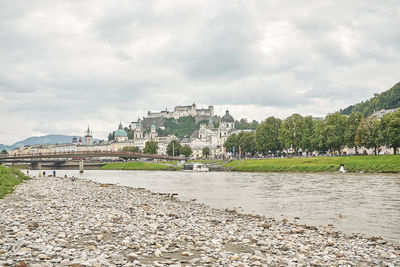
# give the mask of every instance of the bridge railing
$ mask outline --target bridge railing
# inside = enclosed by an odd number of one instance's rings
[[[177,157],[173,157],[165,155],[151,154],[134,152],[120,151],[102,151],[76,151],[54,152],[48,152],[42,153],[44,152],[34,153],[17,153],[2,155],[1,154],[0,159],[7,159],[30,158],[39,158],[60,157],[64,158],[69,157],[82,157],[86,156],[97,157],[123,157],[142,158],[165,159],[176,160],[181,159]]]

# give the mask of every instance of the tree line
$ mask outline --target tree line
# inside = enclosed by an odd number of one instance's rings
[[[305,152],[307,154],[316,151],[323,154],[329,152],[336,153],[341,155],[345,147],[354,148],[358,155],[358,147],[372,148],[376,154],[379,147],[383,145],[394,149],[395,153],[400,146],[400,109],[395,112],[388,113],[380,119],[376,117],[372,116],[364,118],[362,112],[353,112],[348,116],[338,112],[328,115],[324,118],[317,118],[310,116],[302,116],[298,114],[294,114],[283,120],[273,117],[269,117],[259,124],[255,131],[245,132],[230,135],[224,144],[228,152],[232,152],[234,146],[237,153],[241,147],[241,152],[253,155],[259,153],[265,155],[278,155],[293,148],[293,153]]]

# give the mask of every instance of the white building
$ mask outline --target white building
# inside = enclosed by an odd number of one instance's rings
[[[154,112],[148,111],[147,118],[171,118],[178,119],[182,117],[189,116],[197,117],[198,116],[214,116],[214,107],[209,105],[207,109],[201,108],[202,109],[197,109],[196,104],[193,103],[192,105],[184,106],[176,106],[172,112],[171,112],[167,110],[158,112]]]

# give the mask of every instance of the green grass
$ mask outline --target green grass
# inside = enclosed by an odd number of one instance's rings
[[[21,182],[30,178],[22,173],[22,172],[14,168],[9,167],[9,168],[3,167],[5,166],[0,166],[0,199],[5,197],[4,196],[9,193],[13,192],[14,186],[20,184]]]
[[[274,171],[293,171],[324,172],[331,172],[338,171],[340,164],[343,163],[346,170],[352,172],[362,171],[369,172],[400,172],[400,155],[381,155],[377,156],[358,156],[336,157],[324,157],[302,158],[281,158],[246,160],[236,166],[231,170],[236,171],[263,172]],[[225,165],[225,167],[232,167],[240,161],[234,160]]]
[[[177,165],[178,163],[178,161],[160,161],[155,163],[160,164],[164,164]]]
[[[106,170],[176,170],[180,168],[173,166],[168,166],[160,164],[155,163],[139,162],[125,162],[123,163],[110,163],[101,167],[101,169]]]
[[[186,162],[189,163],[196,163],[209,164],[216,163],[214,164],[219,164],[223,162],[223,160],[190,160]]]

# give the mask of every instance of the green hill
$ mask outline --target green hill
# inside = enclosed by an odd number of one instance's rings
[[[161,136],[166,136],[170,134],[174,134],[175,135],[179,138],[190,137],[194,131],[199,129],[200,127],[200,123],[207,123],[207,121],[200,121],[200,122],[196,124],[195,122],[195,118],[191,116],[186,116],[188,117],[182,117],[177,120],[170,118],[172,119],[166,119],[166,120],[164,124],[165,129],[164,130],[160,129],[157,129],[158,134]]]
[[[384,109],[392,109],[400,107],[400,81],[389,90],[388,90],[379,94],[375,94],[375,96],[370,99],[354,105],[352,105],[340,111],[340,113],[347,115],[353,112],[357,111],[362,113],[366,117],[377,111]]]

